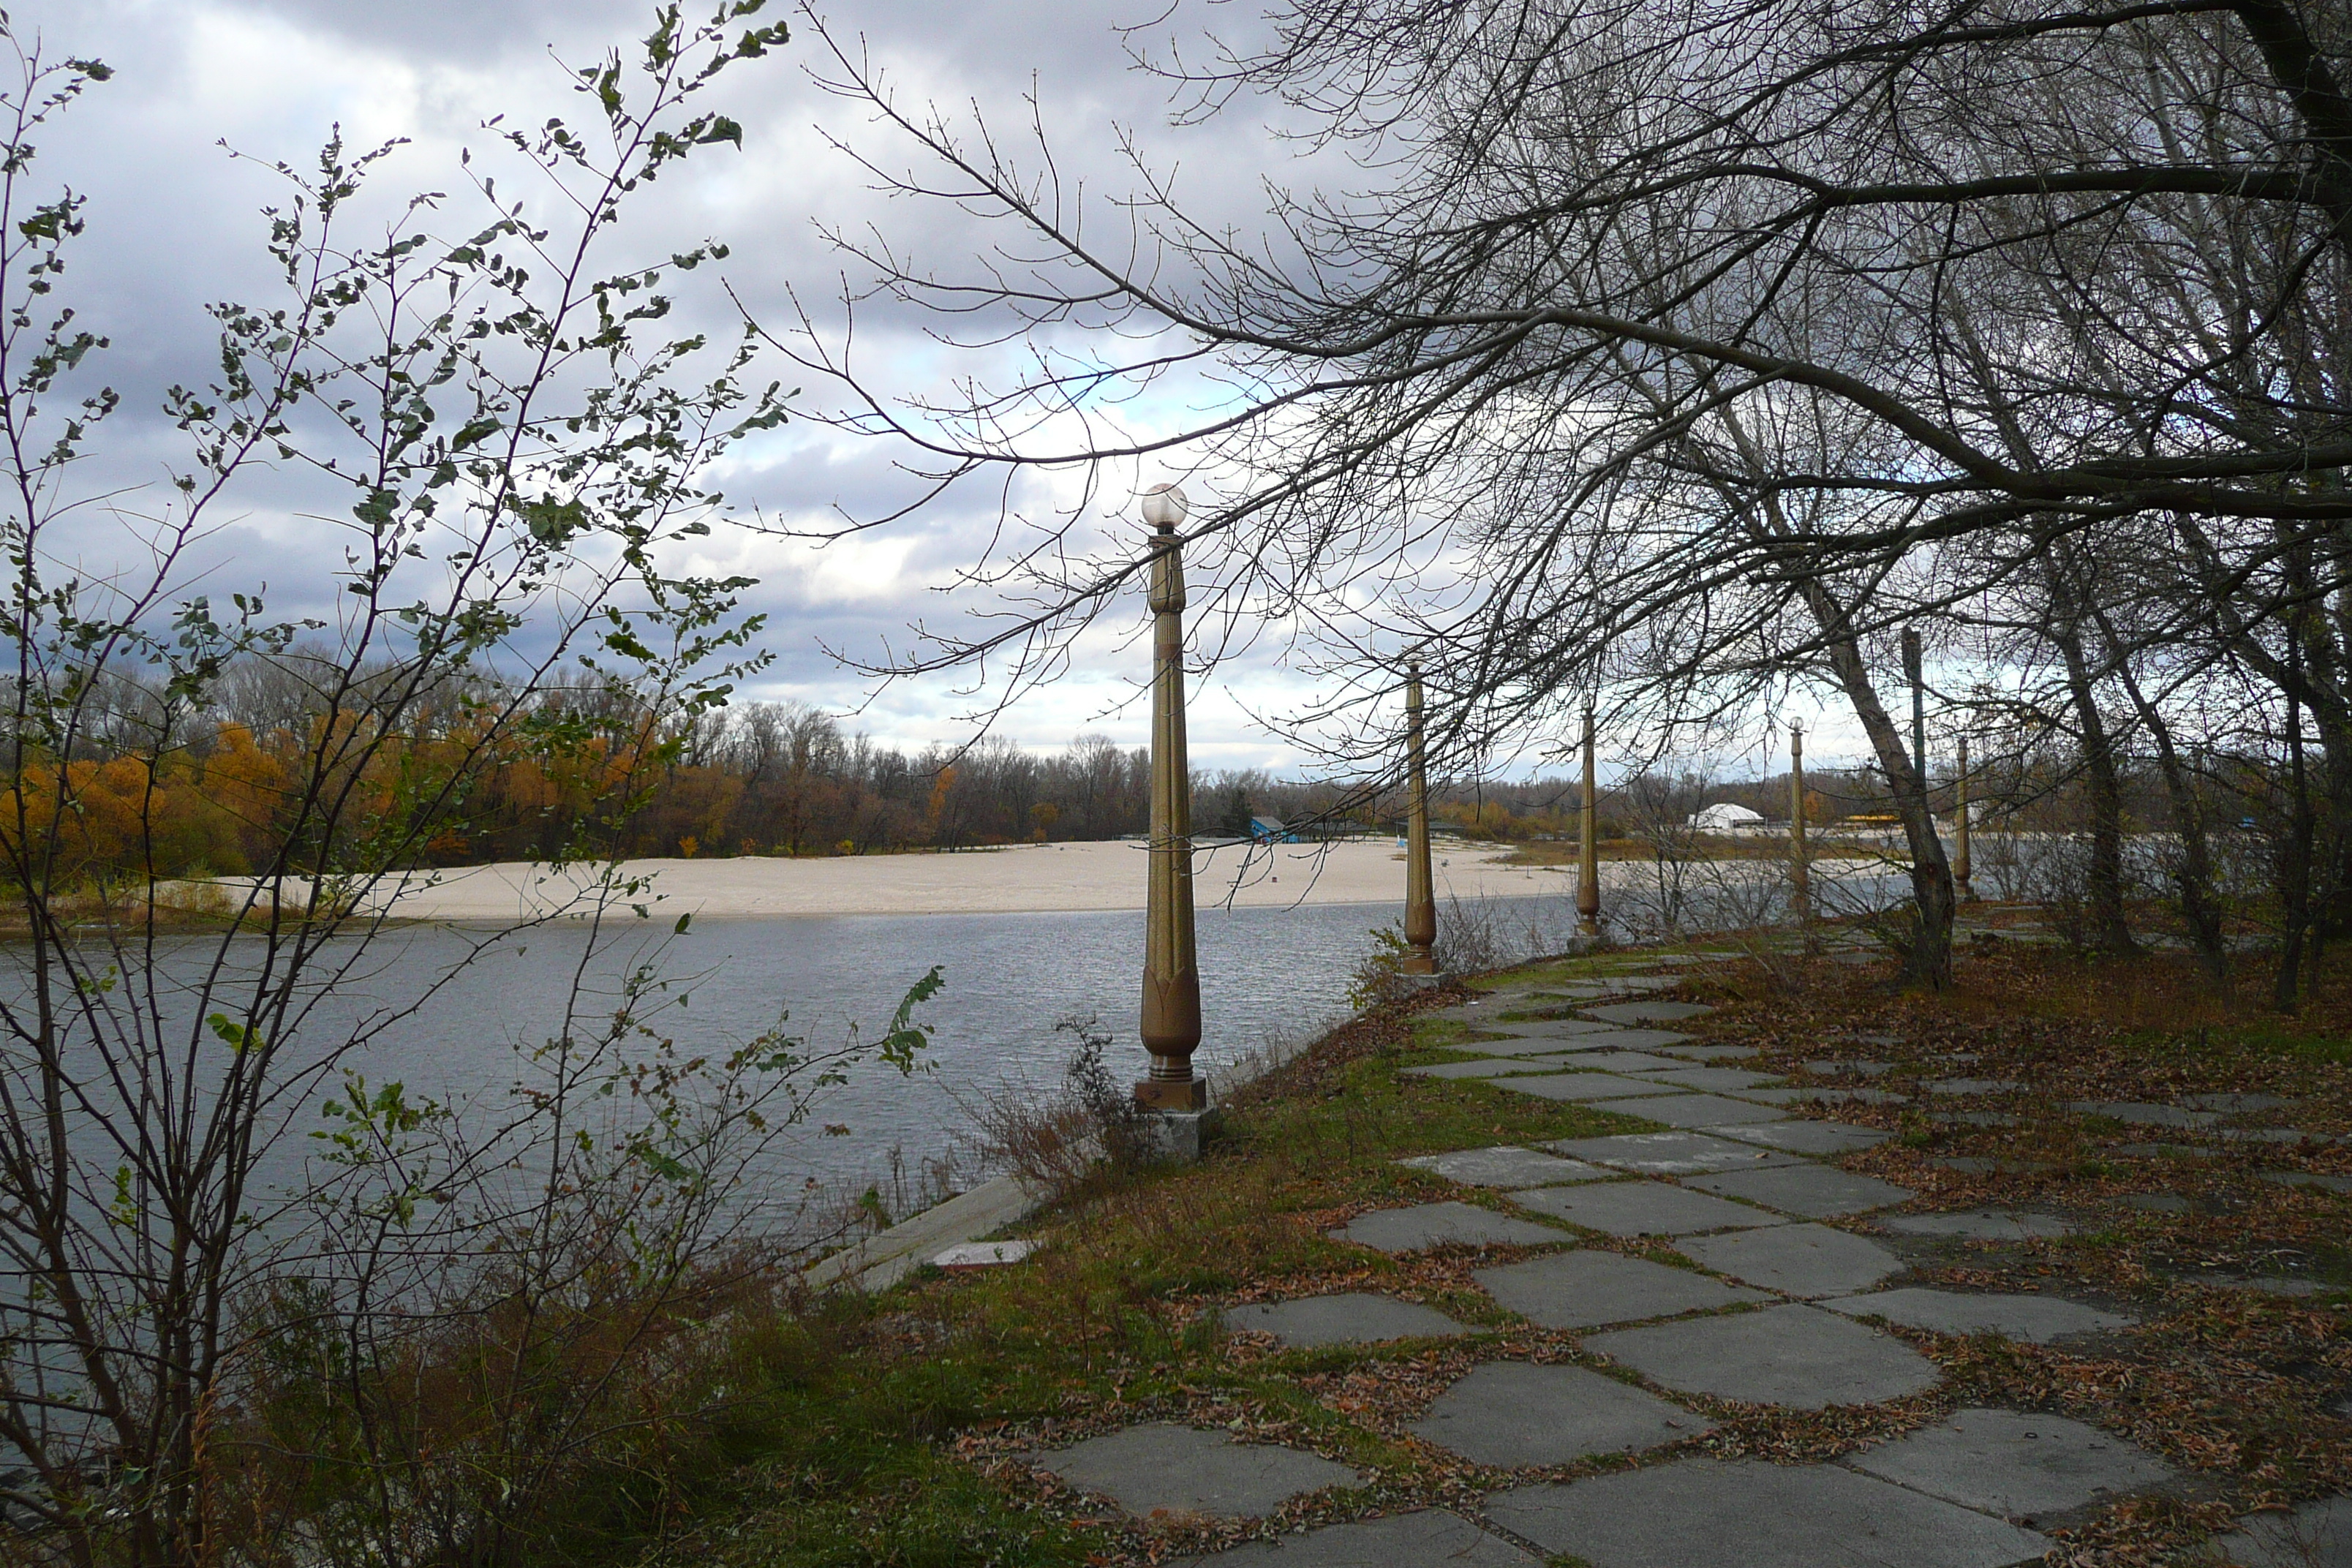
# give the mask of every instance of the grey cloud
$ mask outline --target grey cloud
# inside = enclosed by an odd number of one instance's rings
[[[89,322],[115,340],[100,371],[128,399],[89,477],[96,485],[160,485],[184,445],[153,412],[163,385],[204,379],[214,360],[207,301],[272,296],[258,207],[285,196],[267,168],[234,162],[215,143],[224,136],[257,157],[306,163],[331,124],[418,138],[383,174],[383,198],[421,186],[451,191],[450,229],[464,221],[453,148],[479,142],[484,83],[520,119],[572,102],[546,47],[575,58],[642,30],[649,7],[619,0],[261,0],[170,5],[152,0],[45,0],[14,8],[20,34],[40,32],[49,51],[103,55],[119,73],[44,136],[37,176],[86,192],[91,227],[67,281]],[[1258,208],[1261,174],[1299,173],[1247,113],[1179,135],[1165,131],[1162,86],[1134,71],[1115,13],[1147,18],[1157,7],[1083,1],[954,6],[881,0],[831,10],[836,36],[864,44],[909,95],[930,92],[952,113],[977,99],[996,125],[1019,126],[1033,79],[1065,169],[1099,194],[1130,187],[1113,144],[1114,121],[1134,126],[1156,163],[1182,165],[1182,187],[1205,213],[1243,222]],[[949,270],[969,265],[993,236],[945,205],[885,201],[809,128],[819,121],[888,165],[908,151],[807,81],[816,46],[805,37],[726,83],[712,101],[745,123],[745,153],[722,153],[652,190],[620,237],[655,256],[712,234],[734,247],[726,275],[763,318],[782,317],[787,284],[826,315],[842,259],[815,226],[884,223],[895,242]],[[759,687],[854,709],[865,694],[817,647],[903,645],[908,620],[952,620],[963,606],[931,591],[969,562],[1000,523],[990,487],[978,485],[892,530],[906,553],[891,594],[847,601],[824,588],[822,568],[774,570],[751,598],[770,616],[778,664]],[[333,614],[341,538],[332,521],[302,521],[305,510],[342,516],[350,499],[289,473],[256,473],[224,528],[190,554],[189,586],[217,596],[268,580],[274,605],[289,613]],[[737,503],[805,520],[834,505],[867,518],[899,506],[914,488],[891,447],[824,439],[796,425],[737,462],[724,486]],[[876,304],[860,320],[861,353],[900,390],[934,387],[947,364],[919,318]],[[1129,690],[1115,668],[1096,669],[1007,720],[1023,739],[1053,745]],[[889,689],[872,709],[876,731],[904,742],[948,738],[971,700],[939,683]],[[60,542],[62,552],[94,573],[127,546],[94,521]],[[1265,747],[1230,718],[1195,739],[1202,757]],[[680,319],[728,330],[730,306],[707,287],[686,293]],[[1260,652],[1237,662],[1228,677],[1262,691],[1286,679]],[[1036,482],[1021,481],[1014,504],[1041,519],[1051,511]],[[1154,36],[1189,25],[1197,6]]]

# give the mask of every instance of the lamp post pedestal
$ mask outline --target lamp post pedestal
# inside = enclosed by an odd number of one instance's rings
[[[1208,1083],[1204,1076],[1194,1075],[1181,1080],[1144,1079],[1134,1085],[1134,1099],[1139,1105],[1150,1110],[1171,1113],[1204,1111],[1209,1109]]]
[[[1143,1152],[1149,1159],[1182,1163],[1197,1162],[1223,1127],[1223,1112],[1215,1106],[1191,1110],[1158,1110],[1146,1116],[1139,1131]]]

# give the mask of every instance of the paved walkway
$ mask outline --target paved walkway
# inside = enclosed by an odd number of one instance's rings
[[[1658,1028],[1704,1013],[1687,1005],[1641,1001],[1586,1008],[1584,1017],[1515,1025],[1491,1021],[1532,999],[1519,994],[1469,1003],[1451,1015],[1505,1038],[1477,1074],[1502,1088],[1632,1111],[1674,1131],[1450,1152],[1403,1163],[1464,1187],[1499,1194],[1517,1215],[1446,1200],[1363,1215],[1334,1235],[1394,1256],[1444,1245],[1559,1245],[1559,1249],[1475,1272],[1496,1304],[1538,1326],[1578,1334],[1586,1365],[1487,1361],[1457,1379],[1410,1430],[1492,1472],[1559,1467],[1601,1455],[1651,1459],[1567,1482],[1499,1479],[1475,1504],[1336,1525],[1221,1552],[1203,1563],[1317,1568],[1535,1563],[1561,1554],[1599,1568],[1988,1568],[2038,1562],[2055,1545],[2044,1529],[2082,1522],[2129,1496],[2181,1489],[2185,1479],[2160,1458],[2087,1425],[2047,1415],[1974,1408],[1824,1463],[1781,1465],[1660,1451],[1706,1436],[1714,1401],[1805,1411],[1897,1401],[1935,1388],[1941,1371],[1882,1324],[2044,1344],[2128,1328],[2125,1314],[2053,1294],[1993,1294],[1904,1285],[1906,1255],[1954,1237],[1999,1241],[2066,1235],[2063,1216],[1998,1209],[1869,1217],[1913,1197],[1906,1187],[1838,1168],[1835,1159],[1886,1137],[1875,1130],[1792,1117],[1773,1079],[1723,1062],[1735,1054]],[[1261,1517],[1294,1496],[1370,1479],[1312,1453],[1170,1426],[1132,1427],[1034,1460],[1138,1515]],[[1295,1347],[1436,1340],[1477,1332],[1426,1307],[1356,1292],[1233,1310],[1226,1323]],[[2252,1520],[2203,1562],[2352,1568],[2352,1500]],[[2153,1107],[2102,1104],[2086,1111],[2143,1125],[2207,1127],[2277,1106]],[[1934,1091],[1948,1099],[2001,1095],[2015,1086],[1952,1080]],[[1579,1233],[1645,1243],[1646,1258],[1580,1242]],[[1878,1063],[1807,1064],[1867,1082]]]

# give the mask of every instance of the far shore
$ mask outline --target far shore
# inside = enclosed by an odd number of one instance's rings
[[[1145,903],[1148,855],[1139,840],[1018,846],[959,853],[824,858],[649,858],[623,863],[623,876],[653,878],[650,894],[624,898],[624,904],[657,899],[664,918],[688,912],[698,918],[1043,912],[1142,910]],[[1318,845],[1223,845],[1194,851],[1194,896],[1198,907],[1402,903],[1404,856],[1391,839]],[[599,868],[583,866],[560,876],[528,863],[501,863],[415,875],[398,888],[387,883],[370,905],[396,918],[467,921],[536,919],[583,908]],[[1573,871],[1501,865],[1508,851],[1498,847],[1444,847],[1433,857],[1438,900],[1532,897],[1573,893]]]

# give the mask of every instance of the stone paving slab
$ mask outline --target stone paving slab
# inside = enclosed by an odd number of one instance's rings
[[[1542,1153],[1513,1145],[1455,1151],[1399,1160],[1397,1164],[1424,1171],[1462,1184],[1508,1189],[1605,1179],[1615,1174],[1607,1169],[1578,1160]]]
[[[2241,1568],[2352,1568],[2352,1494],[2308,1502],[2291,1511],[2254,1515],[2242,1521],[2240,1531],[2213,1541],[2210,1562],[2235,1563]]]
[[[1244,1544],[1213,1556],[1180,1560],[1192,1568],[1435,1568],[1439,1565],[1457,1565],[1461,1568],[1536,1568],[1538,1558],[1448,1511],[1429,1510],[1354,1522]]]
[[[1585,1336],[1583,1346],[1672,1389],[1757,1404],[1803,1409],[1872,1404],[1920,1393],[1938,1382],[1938,1368],[1898,1340],[1815,1307],[1791,1303],[1748,1312],[1698,1318]]]
[[[1635,1180],[1514,1194],[1514,1201],[1525,1207],[1567,1220],[1573,1225],[1619,1237],[1681,1237],[1713,1231],[1759,1227],[1786,1224],[1780,1215],[1653,1180]]]
[[[1444,1079],[1471,1079],[1493,1077],[1506,1073],[1533,1070],[1528,1062],[1513,1058],[1486,1058],[1474,1060],[1413,1067],[1400,1069],[1400,1076],[1420,1077]],[[1546,1058],[1545,1066],[1556,1065]]]
[[[1257,1517],[1269,1513],[1289,1498],[1329,1487],[1355,1484],[1358,1472],[1309,1453],[1273,1445],[1244,1445],[1228,1441],[1223,1434],[1164,1423],[1129,1427],[1057,1452],[1030,1456],[1029,1462],[1085,1490],[1110,1497],[1131,1514],[1145,1518],[1162,1513],[1178,1516]]]
[[[1497,1245],[1537,1245],[1573,1239],[1558,1229],[1458,1202],[1439,1203],[1370,1212],[1331,1233],[1335,1237],[1392,1254],[1420,1250],[1445,1244],[1477,1246]]]
[[[2075,1113],[2102,1117],[2137,1125],[2192,1128],[2210,1127],[2222,1120],[2219,1113],[2169,1105],[2144,1102],[2069,1101],[2065,1109]]]
[[[1874,1177],[1845,1172],[1833,1167],[1810,1164],[1762,1170],[1731,1172],[1688,1178],[1694,1186],[1812,1219],[1841,1217],[1901,1203],[1916,1195],[1913,1191]]]
[[[1584,1329],[1768,1300],[1761,1292],[1731,1285],[1692,1270],[1594,1249],[1580,1250],[1477,1271],[1474,1278],[1501,1306],[1543,1326],[1559,1329]]]
[[[1727,1060],[1751,1058],[1757,1054],[1754,1046],[1722,1043],[1701,1043],[1661,1047],[1665,1054],[1701,1062],[1720,1062]]]
[[[1792,1157],[1732,1140],[1734,1134],[1719,1137],[1694,1130],[1558,1141],[1544,1145],[1561,1153],[1638,1173],[1654,1175],[1680,1175],[1796,1163]]]
[[[2261,1180],[2297,1187],[2314,1187],[2339,1194],[2352,1194],[2352,1175],[2334,1174],[2279,1170],[2260,1172]]]
[[[1684,1128],[1720,1127],[1786,1119],[1787,1113],[1775,1107],[1695,1092],[1685,1095],[1620,1102],[1612,1106],[1612,1110]]]
[[[1650,1023],[1675,1023],[1706,1016],[1716,1009],[1706,1005],[1654,1000],[1640,1000],[1632,1002],[1583,1008],[1585,1016],[1612,1024],[1633,1026]]]
[[[1801,1155],[1829,1156],[1874,1146],[1892,1135],[1883,1131],[1832,1121],[1794,1120],[1725,1128],[1722,1136]]]
[[[1582,1367],[1507,1362],[1481,1364],[1459,1380],[1410,1428],[1413,1433],[1475,1463],[1500,1468],[1564,1465],[1588,1456],[1648,1449],[1711,1431],[1713,1422],[1636,1388]]]
[[[1597,1071],[1579,1071],[1538,1076],[1517,1076],[1489,1079],[1494,1087],[1559,1101],[1593,1101],[1623,1100],[1654,1093],[1658,1086],[1648,1081]]]
[[[1530,1037],[1551,1038],[1571,1037],[1598,1033],[1612,1033],[1616,1031],[1612,1025],[1580,1018],[1567,1018],[1500,1021],[1482,1026],[1483,1029]]]
[[[1973,1240],[2005,1241],[2063,1237],[2077,1234],[2078,1226],[2058,1216],[2045,1214],[1981,1208],[1968,1211],[1887,1215],[1874,1222],[1882,1229],[1915,1236],[1954,1237]]]
[[[2040,1560],[2054,1543],[2033,1531],[1834,1466],[1788,1466],[1696,1458],[1570,1483],[1517,1489],[1488,1500],[1486,1512],[1497,1523],[1553,1552],[1573,1555],[1596,1568],[2006,1568]]]
[[[2013,1094],[2022,1092],[2028,1086],[2014,1080],[1966,1078],[1956,1078],[1926,1082],[1921,1085],[1923,1092],[1938,1096],[1963,1097]]]
[[[1481,1052],[1490,1057],[1559,1057],[1580,1048],[1584,1041],[1603,1039],[1601,1036],[1573,1037],[1530,1037],[1515,1035],[1500,1037],[1466,1041],[1445,1048]],[[1606,1049],[1607,1046],[1595,1046],[1595,1049]]]
[[[2282,1275],[2252,1276],[2233,1275],[2205,1275],[2183,1278],[2180,1282],[2204,1288],[2299,1298],[2321,1294],[2326,1288],[2321,1282],[2311,1279]]]
[[[1570,1043],[1577,1049],[1607,1049],[1652,1050],[1689,1043],[1693,1037],[1679,1032],[1659,1029],[1612,1027],[1592,1033],[1576,1035]]]
[[[1806,1060],[1801,1065],[1806,1072],[1823,1077],[1881,1077],[1890,1069],[1890,1063],[1864,1058],[1822,1058]]]
[[[2009,1339],[2034,1343],[2049,1343],[2072,1335],[2130,1327],[2135,1320],[2048,1295],[1958,1292],[1921,1288],[1907,1288],[1821,1301],[1823,1308],[1847,1315],[1879,1317],[1904,1326],[1963,1336],[1991,1331]]]
[[[1653,1072],[1675,1070],[1689,1066],[1674,1058],[1656,1054],[1604,1047],[1562,1055],[1557,1059],[1578,1068],[1645,1076]]]
[[[1642,1074],[1658,1082],[1695,1090],[1727,1090],[1769,1086],[1781,1081],[1777,1075],[1746,1069],[1710,1066],[1675,1066],[1662,1069],[1646,1070]],[[1619,1070],[1634,1070],[1629,1068]]]
[[[1767,1104],[1782,1105],[1811,1101],[1832,1106],[1843,1104],[1882,1105],[1907,1103],[1909,1097],[1900,1092],[1864,1088],[1826,1087],[1791,1087],[1741,1091],[1740,1097]]]
[[[1366,1292],[1346,1292],[1273,1303],[1244,1304],[1225,1310],[1223,1319],[1227,1329],[1269,1332],[1286,1348],[1379,1342],[1399,1339],[1452,1337],[1471,1331],[1465,1326],[1428,1307]]]
[[[2033,1526],[2039,1520],[2163,1488],[2178,1474],[2157,1456],[2088,1425],[2055,1416],[1973,1407],[1958,1411],[1944,1423],[1849,1457],[1843,1462],[1856,1469],[1938,1499]]]
[[[1803,1298],[1846,1296],[1865,1292],[1906,1268],[1902,1258],[1877,1242],[1818,1225],[1793,1225],[1760,1230],[1691,1238],[1678,1242],[1675,1248],[1708,1268],[1757,1286]]]
[[[2189,1213],[2197,1206],[2187,1197],[2175,1194],[2127,1194],[2118,1200],[2127,1206],[2150,1212],[2169,1213]]]
[[[1563,992],[1530,989],[1512,989],[1484,994],[1469,1001],[1421,1015],[1425,1019],[1452,1022],[1477,1023],[1494,1019],[1501,1015],[1544,1005],[1547,999],[1557,997],[1563,1005],[1575,999]]]
[[[2293,1099],[2271,1094],[2253,1092],[2216,1092],[2182,1096],[2181,1103],[2189,1107],[2228,1114],[2241,1114],[2284,1109],[2298,1103]]]

